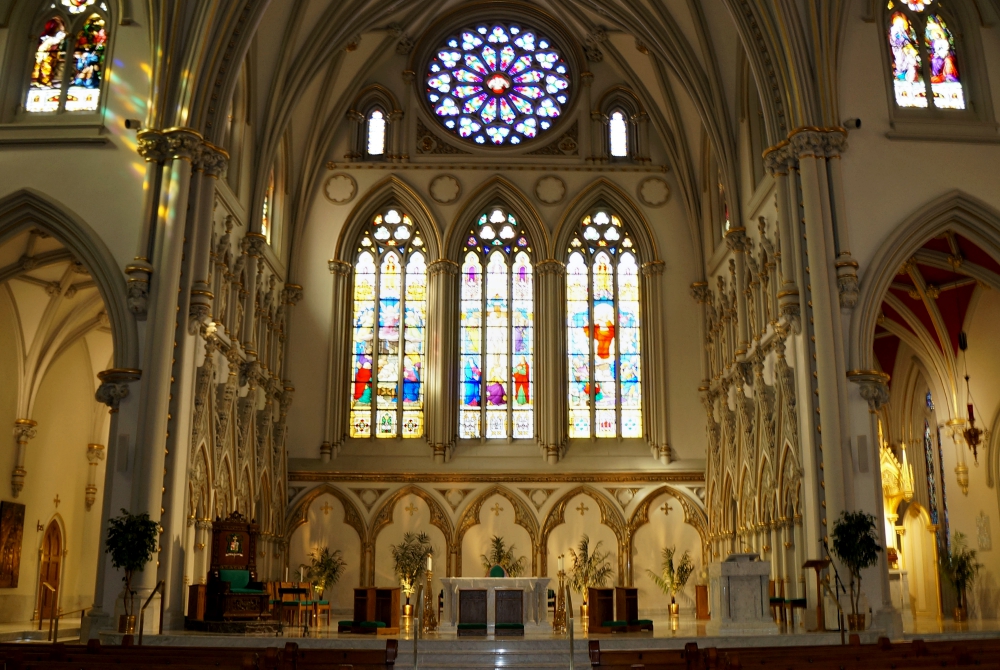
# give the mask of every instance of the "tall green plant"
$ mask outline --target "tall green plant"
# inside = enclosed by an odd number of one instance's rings
[[[503,538],[496,535],[492,537],[489,551],[480,557],[487,577],[491,569],[497,565],[503,568],[509,577],[517,577],[524,573],[525,565],[525,556],[515,558],[514,553],[515,547],[513,543],[507,548]]]
[[[979,571],[984,566],[976,562],[977,556],[977,551],[968,548],[965,534],[956,531],[953,536],[951,550],[942,556],[940,560],[942,572],[957,591],[959,607],[967,608],[967,600],[966,589],[974,582]]]
[[[861,591],[861,571],[875,565],[878,560],[878,553],[882,551],[876,531],[876,521],[873,515],[860,511],[852,512],[844,510],[834,525],[832,534],[833,542],[833,552],[850,571],[850,599],[852,614],[858,614]]]
[[[691,559],[689,551],[684,552],[676,566],[674,564],[674,559],[676,552],[676,547],[664,547],[661,551],[662,555],[661,574],[659,575],[650,570],[646,570],[649,576],[663,593],[671,597],[671,604],[675,601],[676,594],[683,589],[694,569],[694,565]]]
[[[326,587],[337,583],[347,563],[342,559],[342,553],[339,549],[331,552],[329,548],[325,546],[314,550],[311,554],[311,568],[310,572],[311,582],[321,594]]]
[[[581,594],[586,605],[588,597],[588,588],[593,587],[604,587],[613,573],[611,565],[607,560],[610,555],[610,551],[600,552],[602,541],[598,541],[591,550],[589,536],[585,533],[580,539],[576,552],[571,547],[568,551],[573,560],[573,564],[570,574],[570,584],[574,590]]]
[[[134,611],[133,597],[136,593],[131,588],[133,576],[136,571],[143,571],[144,567],[152,558],[156,550],[159,524],[151,519],[148,513],[134,515],[123,508],[119,517],[109,519],[104,551],[111,554],[112,567],[123,571],[124,593],[123,603],[125,615],[132,616]]]
[[[394,562],[394,571],[400,582],[402,592],[408,598],[415,592],[417,584],[424,573],[428,555],[433,554],[433,548],[427,534],[422,532],[418,533],[407,532],[400,543],[392,547],[392,554]]]

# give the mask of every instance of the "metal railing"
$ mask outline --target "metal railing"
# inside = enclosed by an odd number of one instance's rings
[[[164,580],[160,580],[147,599],[141,608],[139,618],[139,628],[138,645],[142,644],[144,625],[144,614],[147,607],[158,592],[160,593],[160,612],[158,628],[158,633],[162,635],[164,603],[164,598],[163,589],[165,584]]]
[[[93,608],[91,607],[65,612],[60,612],[50,619],[50,623],[48,641],[54,642],[54,644],[58,642],[59,623],[62,617],[72,614],[81,614]],[[54,623],[54,632],[53,629],[53,621]]]
[[[41,582],[41,586],[49,590],[49,592],[53,594],[52,599],[51,611],[56,611],[56,588],[48,583],[49,582]],[[42,608],[39,603],[38,616],[38,630],[42,631],[42,623],[44,618],[42,612]],[[51,617],[50,615],[50,629],[51,627]]]
[[[567,626],[569,637],[570,647],[569,660],[569,670],[574,670],[574,634],[573,607],[570,584],[565,586],[566,596]]]
[[[414,628],[413,647],[413,670],[417,670],[418,666],[418,640],[422,632],[423,624],[423,617],[425,606],[425,590],[423,585],[419,585],[417,589],[417,610],[415,620],[412,624]]]

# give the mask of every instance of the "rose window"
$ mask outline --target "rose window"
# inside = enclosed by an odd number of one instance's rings
[[[550,129],[569,100],[570,84],[568,67],[561,53],[548,38],[525,26],[495,23],[474,26],[446,39],[429,63],[426,79],[426,96],[436,116],[446,128],[460,137],[481,145],[517,145]]]

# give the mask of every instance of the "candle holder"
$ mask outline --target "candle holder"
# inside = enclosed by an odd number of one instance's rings
[[[565,633],[567,629],[565,591],[564,585],[565,571],[558,571],[559,584],[556,597],[555,614],[554,612],[552,627],[554,633]]]
[[[427,580],[424,598],[424,607],[422,625],[423,633],[436,631],[438,627],[438,623],[436,614],[437,606],[436,598],[433,592],[433,574],[432,570],[426,570]]]

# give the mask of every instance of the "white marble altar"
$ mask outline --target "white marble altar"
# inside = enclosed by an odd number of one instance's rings
[[[706,632],[710,635],[745,634],[777,634],[779,630],[770,611],[768,586],[770,574],[770,561],[760,561],[758,554],[733,554],[721,563],[709,564],[711,620],[706,624]]]
[[[441,626],[446,629],[457,629],[459,613],[459,591],[463,589],[487,589],[487,631],[492,635],[495,631],[496,598],[495,593],[498,589],[523,590],[523,621],[526,629],[533,626],[542,626],[546,624],[547,614],[547,588],[550,578],[501,578],[479,577],[463,577],[459,578],[445,578],[441,580],[444,592],[444,611]]]

